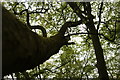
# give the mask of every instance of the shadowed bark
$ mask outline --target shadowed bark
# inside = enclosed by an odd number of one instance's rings
[[[100,43],[100,39],[99,39],[98,35],[91,35],[91,39],[93,43],[93,45],[95,52],[97,63],[96,67],[97,67],[99,75],[99,79],[102,80],[109,80],[109,77],[107,71],[106,64],[104,58],[103,50]],[[85,12],[87,13],[82,13],[82,12],[79,8],[76,3],[68,2],[68,3],[75,13],[79,16],[90,31],[90,33],[97,34],[98,34],[98,32],[96,28],[95,27],[93,19],[94,19],[93,15],[91,13],[91,9],[92,11],[91,6],[90,2],[86,2],[82,4],[84,4],[84,12]],[[84,16],[85,15],[87,16]]]
[[[14,72],[20,72],[26,70],[31,69],[41,64],[52,56],[52,55],[57,53],[63,45],[71,44],[69,43],[68,42],[68,38],[64,36],[65,30],[66,32],[67,27],[77,26],[77,25],[81,24],[81,21],[75,22],[67,22],[63,25],[58,33],[58,34],[55,35],[49,38],[40,36],[37,34],[31,31],[26,25],[21,22],[11,13],[4,8],[2,8],[2,33],[3,35],[2,40],[3,44],[2,45],[3,49],[2,58],[2,64],[3,76]]]

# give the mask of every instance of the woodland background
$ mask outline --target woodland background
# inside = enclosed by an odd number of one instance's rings
[[[99,74],[96,66],[99,65],[103,66],[102,68],[105,69],[104,66],[104,61],[106,62],[107,71],[110,79],[114,80],[112,79],[120,80],[120,2],[76,2],[72,3],[64,2],[49,2],[45,1],[47,2],[2,2],[3,5],[9,10],[17,16],[20,20],[21,21],[29,25],[38,25],[42,26],[46,29],[48,36],[48,37],[53,35],[57,33],[63,24],[68,21],[77,21],[82,20],[83,24],[79,25],[75,27],[69,28],[68,29],[65,35],[70,35],[71,41],[73,41],[76,43],[73,45],[64,46],[58,51],[60,52],[50,57],[51,58],[42,64],[41,64],[33,69],[29,70],[27,70],[24,72],[13,73],[11,76],[16,78],[24,80],[29,79],[38,79],[36,78],[42,79],[51,78],[56,80],[66,78],[71,80],[72,78],[75,79],[75,78],[80,80],[84,79],[88,80],[93,77],[93,80],[97,80]],[[97,52],[101,52],[101,48],[103,49],[103,53],[102,55],[104,56],[103,61],[104,59],[103,64],[102,62],[98,64],[97,63],[97,58],[99,60],[97,56],[96,58],[96,54]],[[94,44],[95,43],[93,39],[92,35],[98,36],[98,40],[100,43],[100,45]],[[98,32],[92,33],[91,31],[89,27],[87,27],[92,25],[94,25],[95,29]],[[40,35],[41,35],[41,30],[37,29],[32,29],[32,30]],[[29,12],[29,23],[28,22],[28,17],[27,16]],[[25,9],[29,10],[28,11],[28,12],[24,12]],[[9,78],[10,76],[5,76],[5,78]],[[98,50],[96,53],[96,48],[98,48]],[[87,22],[89,22],[88,24],[87,26]]]

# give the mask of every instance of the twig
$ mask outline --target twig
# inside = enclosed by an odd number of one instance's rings
[[[99,28],[101,21],[101,16],[103,4],[103,2],[101,2],[101,4],[99,12],[99,16],[97,17],[99,17],[99,21],[97,26],[97,30],[98,32]]]
[[[82,22],[80,19],[80,21],[72,22],[71,21],[64,23],[60,30],[59,30],[58,34],[62,36],[64,36],[65,33],[68,27],[74,27],[83,23]]]
[[[76,2],[72,3],[74,2],[67,2],[76,14],[80,17],[83,22],[86,21],[86,17],[82,14],[84,12],[82,11],[81,11],[79,7],[78,7]]]
[[[36,26],[31,26],[31,29],[40,29],[42,31],[43,37],[47,37],[47,33],[45,28],[43,26],[35,25]]]
[[[105,40],[112,42],[114,42],[115,38],[111,39],[110,39],[103,34],[101,33],[96,33],[98,34],[92,33],[87,33],[81,32],[83,33],[77,33],[69,34],[70,36],[75,35],[84,34],[97,35],[103,36]]]

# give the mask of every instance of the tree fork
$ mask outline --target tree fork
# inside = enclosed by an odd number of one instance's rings
[[[107,71],[106,64],[104,59],[103,50],[100,43],[98,35],[91,35],[94,48],[97,61],[97,67],[99,75],[100,80],[109,80],[109,77]],[[94,17],[93,16],[91,13],[91,6],[89,2],[84,3],[84,4],[86,8],[87,9],[83,9],[88,12],[86,13],[87,15],[86,16],[88,17],[85,17],[81,14],[83,14],[81,10],[79,8],[76,3],[68,2],[68,3],[73,10],[81,19],[86,25],[90,31],[90,33],[98,34],[97,30],[95,28],[93,20]]]

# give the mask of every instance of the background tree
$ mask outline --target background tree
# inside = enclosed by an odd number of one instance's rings
[[[31,71],[27,71],[28,74],[30,78],[40,77],[45,78],[49,78],[51,77],[56,79],[57,78],[86,78],[97,78],[98,76],[97,70],[96,67],[98,68],[99,76],[102,80],[108,80],[108,75],[110,75],[110,78],[115,78],[119,79],[119,73],[120,75],[119,66],[119,58],[120,54],[119,50],[120,46],[119,41],[119,22],[120,18],[119,11],[120,5],[119,7],[120,2],[112,3],[101,3],[97,2],[83,3],[75,3],[55,2],[33,2],[29,2],[27,3],[16,3],[10,3],[4,4],[11,6],[11,10],[16,14],[21,12],[22,10],[27,9],[32,12],[32,11],[36,10],[43,11],[43,13],[30,14],[30,19],[29,19],[31,26],[33,23],[33,25],[37,24],[38,25],[43,26],[47,29],[48,36],[56,34],[59,29],[60,29],[61,25],[68,21],[75,21],[82,20],[83,24],[73,28],[69,28],[67,32],[66,31],[66,36],[68,33],[71,37],[73,39],[71,40],[76,42],[76,45],[72,45],[67,47],[64,46],[59,52],[59,53],[54,56],[52,56],[50,60],[45,62],[44,64],[40,65],[40,69],[37,67]],[[26,15],[26,14],[25,11],[23,15],[18,15],[20,19],[21,20],[27,22]],[[26,74],[17,73],[16,77],[25,78]],[[39,33],[41,32],[38,30],[34,30]],[[94,49],[95,50],[95,54],[97,55],[94,55]],[[105,60],[106,62],[106,67],[105,64]],[[23,75],[25,76],[20,76]]]

